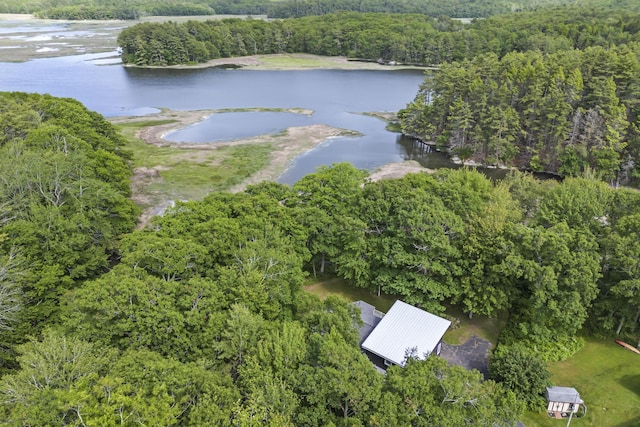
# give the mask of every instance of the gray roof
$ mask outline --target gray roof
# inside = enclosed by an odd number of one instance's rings
[[[375,327],[380,321],[382,317],[381,313],[376,310],[374,306],[365,302],[360,300],[353,303],[356,307],[360,308],[361,314],[361,318],[363,322],[363,326],[359,329],[360,340],[360,344],[364,341]]]
[[[582,404],[583,402],[581,399],[579,394],[575,388],[567,387],[562,387],[555,386],[551,387],[546,387],[548,400],[551,402],[576,403]]]
[[[418,357],[422,358],[431,353],[435,348],[450,325],[450,321],[437,316],[398,300],[391,308],[362,344],[362,348],[400,366],[404,365],[406,350],[416,348]]]

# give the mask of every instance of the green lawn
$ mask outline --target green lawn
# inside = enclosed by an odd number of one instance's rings
[[[312,283],[304,287],[306,291],[316,295],[323,299],[330,295],[339,295],[349,301],[356,301],[361,300],[373,305],[380,311],[387,312],[397,299],[396,297],[386,295],[382,294],[379,298],[376,294],[365,289],[349,286],[345,280],[338,278],[334,278],[326,280]]]
[[[587,407],[587,416],[584,418],[572,419],[571,427],[631,427],[640,426],[640,356],[616,344],[613,339],[605,340],[587,339],[585,347],[569,360],[551,364],[550,369],[555,385],[573,387],[579,392]],[[550,419],[543,411],[542,413],[527,413],[521,420],[528,427],[565,427],[567,420]]]
[[[491,342],[495,347],[501,330],[506,326],[507,318],[507,314],[501,315],[496,319],[484,316],[474,315],[471,320],[467,314],[463,313],[460,309],[453,307],[449,307],[446,311],[447,314],[458,321],[457,325],[454,323],[444,336],[443,339],[447,344],[458,345],[465,343],[473,334]]]

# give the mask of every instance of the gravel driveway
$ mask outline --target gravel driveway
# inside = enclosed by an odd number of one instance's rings
[[[488,358],[491,346],[491,343],[488,341],[473,335],[464,343],[460,345],[451,345],[444,342],[440,356],[452,364],[464,367],[469,370],[474,369],[480,371],[487,379],[488,371]]]

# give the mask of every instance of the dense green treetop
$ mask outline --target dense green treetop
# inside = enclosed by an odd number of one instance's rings
[[[501,383],[505,388],[514,392],[520,402],[524,402],[530,410],[536,410],[546,403],[544,396],[546,392],[546,388],[551,384],[551,375],[545,362],[538,357],[527,353],[519,348],[512,348],[505,346],[501,346],[495,350],[490,359],[490,377],[494,380]]]
[[[307,53],[332,56],[340,55],[367,60],[379,60],[421,65],[433,65],[473,58],[479,55],[493,53],[501,57],[512,51],[538,50],[547,53],[597,46],[607,47],[611,45],[639,41],[638,13],[622,9],[610,11],[585,9],[577,7],[566,7],[525,13],[515,13],[475,21],[468,25],[445,17],[431,18],[423,15],[344,12],[275,21],[229,19],[203,22],[169,23],[148,23],[136,25],[123,30],[118,41],[123,50],[123,63],[145,66],[158,66],[204,62],[214,58],[273,53]]]
[[[40,17],[52,19],[135,19],[147,15],[180,16],[221,14],[230,15],[266,15],[270,18],[283,18],[325,14],[343,11],[389,13],[418,13],[430,16],[446,16],[454,18],[478,18],[524,10],[533,10],[545,7],[577,3],[577,0],[537,0],[533,1],[483,0],[468,1],[464,0],[396,0],[392,2],[377,0],[243,0],[181,0],[177,2],[162,0],[4,0],[0,5],[0,13],[35,13]],[[630,0],[580,0],[581,7],[616,8],[637,9],[637,4]]]
[[[123,150],[123,140],[112,125],[99,115],[89,111],[77,101],[44,95],[17,93],[0,93],[0,250],[0,282],[19,288],[22,304],[18,324],[8,335],[15,334],[16,340],[24,339],[24,333],[37,331],[43,323],[55,319],[61,294],[75,287],[87,279],[96,277],[109,269],[110,259],[115,253],[119,237],[133,228],[139,211],[130,199],[128,154]],[[3,352],[3,357],[10,357],[10,352]]]
[[[505,379],[514,359],[538,361],[564,357],[577,345],[576,335],[594,321],[600,333],[634,333],[639,328],[634,316],[639,306],[635,250],[613,259],[635,236],[640,209],[640,196],[634,192],[615,190],[590,177],[543,184],[515,173],[498,186],[476,171],[465,169],[410,175],[400,179],[369,182],[365,173],[346,163],[322,168],[290,188],[279,184],[259,184],[240,194],[215,193],[201,201],[180,202],[149,228],[128,234],[118,241],[119,261],[109,272],[58,292],[62,294],[57,322],[40,318],[55,327],[19,346],[6,338],[3,344],[17,354],[17,368],[0,379],[0,412],[14,426],[41,419],[70,424],[98,420],[108,426],[112,416],[167,425],[199,425],[215,420],[217,425],[444,425],[511,424],[523,408],[516,394],[540,391],[535,370],[517,385]],[[500,339],[510,350],[496,359],[495,374],[505,387],[433,357],[424,362],[410,360],[405,369],[392,369],[382,378],[358,349],[359,311],[335,295],[323,301],[301,291],[302,279],[323,261],[326,272],[344,277],[356,285],[392,293],[434,312],[443,313],[445,304],[461,304],[466,312],[492,315],[506,309],[511,320]],[[2,260],[10,266],[10,255]]]
[[[589,168],[574,178],[543,182],[514,171],[498,184],[469,168],[418,174],[374,182],[349,163],[324,166],[292,186],[264,182],[238,194],[214,193],[200,201],[179,202],[144,230],[131,231],[137,212],[128,198],[130,172],[121,138],[104,119],[72,100],[40,95],[2,94],[0,156],[0,333],[3,375],[0,379],[0,419],[9,425],[114,425],[317,425],[513,425],[523,408],[522,394],[538,396],[545,376],[542,361],[566,358],[579,347],[584,332],[635,338],[640,327],[640,192],[608,186]],[[321,300],[301,289],[306,277],[313,274],[339,276],[350,285],[390,294],[442,315],[453,305],[466,313],[493,316],[506,311],[509,321],[499,337],[502,349],[491,362],[495,381],[483,381],[479,373],[450,366],[434,355],[426,361],[408,360],[405,369],[393,368],[382,378],[358,348],[359,310],[337,295]],[[609,50],[591,48],[567,58],[585,68],[583,82],[599,81],[601,90],[583,102],[607,118],[619,111],[606,88],[633,91],[621,59],[612,63],[616,73],[581,64],[581,57],[632,58],[620,45]],[[546,65],[543,54],[507,54],[507,60],[531,59],[530,67]],[[514,385],[510,371],[523,362],[530,367]],[[486,73],[501,60],[485,57]],[[511,73],[527,75],[526,67],[511,67]],[[524,96],[520,102],[540,106],[535,98]],[[526,401],[533,408],[538,398]]]
[[[492,165],[507,165],[570,176],[581,175],[589,169],[611,183],[626,183],[638,174],[640,109],[640,43],[634,42],[606,48],[600,47],[555,52],[546,55],[540,51],[512,52],[501,58],[491,54],[445,65],[431,78],[425,79],[414,101],[399,113],[403,132],[439,146],[458,157]]]

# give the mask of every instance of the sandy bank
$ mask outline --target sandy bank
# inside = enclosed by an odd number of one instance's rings
[[[430,173],[436,172],[434,170],[426,168],[416,161],[411,160],[409,161],[399,162],[386,164],[375,170],[370,174],[369,179],[372,181],[378,181],[384,179],[389,179],[400,178],[408,174],[425,172]]]

